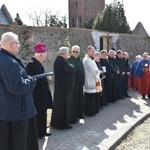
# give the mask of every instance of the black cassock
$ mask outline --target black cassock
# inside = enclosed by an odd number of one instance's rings
[[[84,71],[82,62],[79,57],[77,58],[76,58],[72,56],[70,56],[70,58],[68,60],[74,67],[76,71],[75,72],[75,86],[73,94],[73,101],[75,101],[76,117],[80,119],[84,117],[83,113],[84,111],[84,107],[83,109],[84,104],[83,99],[83,93],[84,77]]]
[[[114,58],[108,57],[108,60],[110,64],[111,68],[112,83],[112,88],[111,86],[112,92],[113,101],[116,102],[118,98],[117,97],[117,89],[118,91],[117,84],[117,73],[119,70],[119,69],[116,63]]]
[[[101,66],[104,67],[105,65],[106,69],[106,72],[104,73],[105,77],[104,82],[104,89],[106,93],[106,96],[107,102],[113,102],[112,91],[111,86],[112,88],[112,80],[111,71],[111,67],[107,59],[102,59],[101,57],[100,62]]]
[[[76,123],[75,106],[73,103],[73,99],[72,99],[74,87],[75,79],[75,70],[73,66],[69,63],[69,61],[64,58],[60,56],[58,56],[55,61],[54,64],[54,84],[55,82],[54,91],[54,104],[52,112],[51,125],[51,126],[56,128],[59,129],[65,129],[69,128],[69,124],[74,123]]]
[[[100,101],[100,106],[98,107],[102,108],[106,106],[107,105],[106,96],[106,92],[104,86],[104,77],[103,79],[104,75],[105,74],[100,74],[100,76],[102,87],[102,92],[100,93],[99,94],[100,99],[99,97]],[[99,69],[99,70],[103,71],[103,70],[99,62],[96,62],[96,64]]]
[[[35,107],[37,111],[36,120],[38,135],[40,137],[45,135],[46,134],[47,124],[47,109],[50,108],[52,109],[52,98],[49,86],[47,79],[47,77],[45,77],[37,79],[35,88],[34,89],[32,93]],[[28,62],[26,66],[26,70],[28,74],[29,75],[33,76],[34,75],[41,74],[45,72],[43,65],[36,59],[34,58],[32,58],[31,61]]]

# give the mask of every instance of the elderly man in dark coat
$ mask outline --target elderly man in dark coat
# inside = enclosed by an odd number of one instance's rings
[[[32,93],[35,106],[37,110],[36,120],[37,126],[38,135],[39,139],[41,139],[45,137],[43,136],[48,136],[51,134],[46,132],[47,126],[47,110],[48,108],[52,108],[52,98],[51,93],[50,91],[47,77],[45,77],[37,79],[36,86],[33,91],[33,93]],[[42,43],[40,42],[36,44],[34,48],[35,55],[34,56],[27,64],[26,69],[27,73],[32,76],[35,75],[44,73],[45,71],[43,66],[42,63],[46,60],[47,54],[46,46]]]
[[[121,50],[117,50],[116,57],[115,56],[115,61],[119,69],[119,74],[117,74],[117,88],[118,88],[117,93],[117,97],[118,101],[120,99],[125,99],[124,94],[123,87],[123,83],[125,72],[124,63],[122,58],[123,56],[123,51]]]
[[[106,68],[106,72],[104,74],[106,78],[104,80],[104,89],[106,92],[106,96],[107,102],[111,102],[110,103],[114,102],[114,100],[112,94],[112,75],[111,66],[107,58],[107,51],[106,50],[102,50],[101,53],[101,57],[100,62],[101,66]]]
[[[20,44],[19,43],[18,35],[15,34],[11,32],[7,32],[2,35],[1,39],[0,60],[0,115],[0,150],[31,150],[27,148],[28,143],[27,145],[28,129],[30,128],[29,123],[36,114],[36,111],[33,102],[32,95],[32,91],[35,86],[37,80],[33,78],[29,78],[22,63],[21,64],[21,60],[16,57],[17,54],[19,49]],[[35,137],[31,139],[29,140],[37,142],[37,138]],[[38,150],[38,145],[36,145],[36,149],[34,146],[34,150]],[[34,145],[32,142],[32,146]]]
[[[83,93],[84,77],[84,73],[83,64],[79,56],[80,52],[80,47],[78,45],[74,45],[71,50],[71,55],[69,59],[68,60],[74,67],[76,71],[75,72],[75,88],[73,93],[73,97],[75,104],[76,113],[76,117],[79,119],[83,119],[84,117],[83,111],[84,113],[83,105],[84,107],[83,98]]]
[[[111,77],[112,83],[112,88],[111,86],[112,91],[112,95],[114,103],[116,100],[117,102],[117,76],[119,73],[119,69],[115,61],[115,57],[114,59],[116,52],[114,50],[110,50],[108,53],[108,60],[110,64],[111,68],[111,72],[112,78]]]
[[[72,107],[72,99],[74,87],[75,79],[75,71],[74,67],[70,64],[68,60],[67,61],[69,54],[69,49],[66,47],[61,47],[59,50],[59,56],[55,59],[54,66],[54,76],[55,82],[54,80],[55,85],[54,90],[54,105],[52,113],[51,126],[58,129],[69,129],[73,128],[69,125],[71,124],[73,120],[76,121],[75,115],[75,110],[73,114],[73,111],[74,107]]]

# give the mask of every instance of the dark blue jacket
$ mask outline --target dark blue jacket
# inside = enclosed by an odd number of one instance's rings
[[[143,73],[144,65],[147,64],[145,63],[150,64],[150,60],[143,60],[145,59],[142,60],[138,63],[136,71],[136,75],[137,77],[141,77]]]
[[[135,61],[134,60],[132,67],[132,72],[130,72],[134,75],[136,75],[136,70],[139,62]]]
[[[20,121],[25,120],[32,117],[36,114],[36,111],[33,102],[32,95],[32,91],[35,86],[36,82],[34,78],[29,79],[23,66],[20,60],[10,53],[3,49],[1,49],[0,52],[0,120],[7,121]]]

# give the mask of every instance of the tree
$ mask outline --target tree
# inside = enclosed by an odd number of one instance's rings
[[[123,2],[119,2],[116,0],[114,0],[114,2],[108,5],[106,5],[106,7],[102,14],[100,15],[98,14],[94,22],[93,27],[94,29],[106,31],[113,32],[124,33],[128,33],[132,32],[130,30],[129,23],[128,25],[127,20],[125,14]]]
[[[14,19],[18,25],[23,25],[23,23],[21,19],[19,14],[17,12],[16,17],[15,19],[14,17]]]
[[[91,18],[86,22],[81,23],[79,26],[79,27],[83,28],[92,29],[93,28],[94,18],[93,17]]]
[[[62,27],[66,28],[67,27],[66,20],[66,16],[61,16],[60,18],[58,11],[56,14],[52,14],[52,12],[47,10],[43,11],[45,12],[40,11],[40,12],[35,11],[32,13],[28,14],[29,16],[29,18],[32,22],[34,26],[45,26],[58,27]]]

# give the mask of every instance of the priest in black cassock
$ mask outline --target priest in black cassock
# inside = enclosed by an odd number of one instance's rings
[[[123,52],[123,59],[125,71],[124,79],[123,86],[124,96],[130,98],[132,98],[128,95],[128,91],[127,93],[128,89],[128,80],[130,73],[131,68],[129,58],[129,54],[127,52]]]
[[[73,99],[75,103],[76,115],[77,119],[83,119],[84,117],[84,110],[83,105],[84,107],[83,97],[83,93],[84,77],[84,71],[82,62],[79,56],[80,52],[80,47],[78,45],[74,45],[71,50],[71,55],[69,59],[68,57],[68,60],[74,67],[76,71],[75,72],[75,86],[73,94]]]
[[[119,69],[119,74],[117,74],[117,88],[118,88],[117,93],[117,97],[118,101],[120,99],[125,99],[124,95],[123,84],[125,72],[124,63],[122,57],[123,59],[123,51],[121,50],[117,50],[116,57],[115,56],[115,61]]]
[[[106,72],[104,73],[105,77],[104,82],[104,88],[106,92],[106,96],[107,102],[111,102],[110,103],[114,102],[112,94],[112,88],[111,90],[112,84],[112,77],[111,68],[110,64],[107,59],[107,51],[106,50],[102,50],[101,52],[101,56],[100,63],[103,69],[105,67],[106,68]]]
[[[111,68],[111,72],[112,78],[111,77],[112,81],[112,85],[111,90],[112,88],[112,93],[113,101],[116,102],[118,98],[117,97],[117,92],[118,88],[117,87],[117,77],[119,73],[119,69],[115,61],[115,57],[116,53],[114,50],[110,50],[108,53],[108,60],[110,64]]]
[[[73,103],[72,98],[73,94],[75,79],[75,71],[74,67],[70,64],[68,60],[67,61],[69,54],[69,49],[66,47],[61,47],[59,50],[59,56],[55,59],[54,66],[54,82],[55,86],[54,87],[54,104],[52,112],[51,125],[53,127],[57,129],[70,129],[73,127],[69,125],[72,123],[75,123],[76,121],[75,113],[73,109],[76,108],[72,105]]]
[[[35,88],[34,89],[32,93],[35,107],[37,111],[36,120],[38,136],[39,139],[43,139],[45,135],[46,136],[49,136],[50,134],[51,133],[47,133],[47,110],[48,108],[52,109],[52,98],[51,93],[50,91],[47,77],[45,77],[37,79]],[[43,43],[39,42],[35,45],[34,50],[35,54],[33,58],[27,63],[26,68],[27,73],[32,76],[35,75],[41,74],[45,72],[44,68],[42,64],[46,59],[47,55],[47,49],[45,45]]]
[[[96,52],[94,54],[94,60],[96,64],[100,71],[100,76],[102,88],[103,89],[99,94],[99,96],[100,106],[98,107],[103,108],[105,107],[107,102],[106,101],[106,94],[104,86],[104,81],[105,77],[102,67],[99,62],[100,62],[101,54],[102,53]]]

